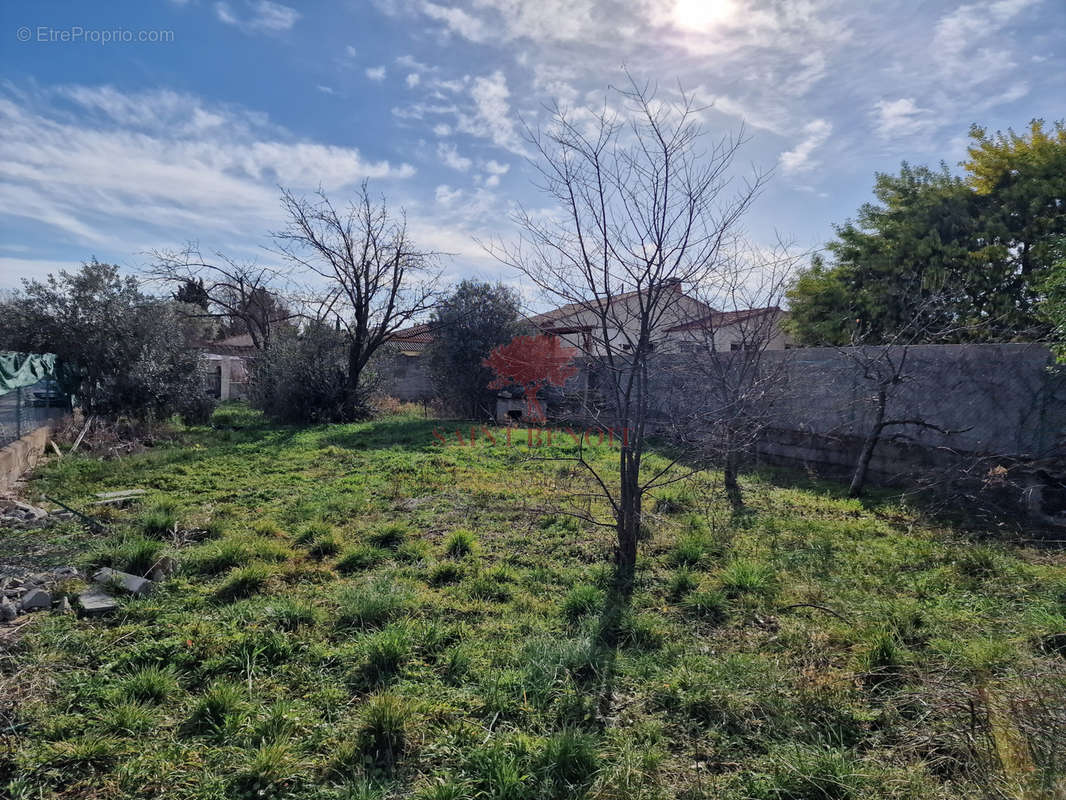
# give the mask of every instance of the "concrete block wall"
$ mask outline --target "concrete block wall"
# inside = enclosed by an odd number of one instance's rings
[[[42,426],[26,434],[17,440],[0,449],[0,492],[10,491],[21,476],[37,465],[51,435],[51,428],[47,426]]]

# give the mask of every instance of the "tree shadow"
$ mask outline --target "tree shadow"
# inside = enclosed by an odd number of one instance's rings
[[[622,639],[623,624],[632,602],[632,575],[626,581],[625,577],[616,574],[605,599],[604,606],[598,621],[592,644],[592,657],[597,673],[600,677],[597,702],[597,718],[601,726],[605,726],[613,705],[618,649]]]

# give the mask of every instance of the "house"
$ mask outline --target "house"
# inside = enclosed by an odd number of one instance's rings
[[[722,312],[683,292],[680,281],[672,281],[667,285],[674,294],[664,306],[664,318],[657,327],[656,351],[664,353],[689,353],[759,349],[782,350],[792,346],[781,326],[788,313],[776,306]],[[640,318],[640,293],[635,291],[617,295],[612,298],[606,312],[608,323],[605,335],[599,313],[584,303],[573,303],[527,318],[530,324],[544,333],[556,335],[577,348],[581,353],[594,356],[605,353],[608,341],[617,352],[628,350],[627,337],[635,334]],[[419,324],[396,331],[390,339],[390,348],[396,355],[388,380],[390,394],[405,400],[425,399],[433,393],[426,365],[419,359],[433,340],[433,330],[429,324]]]
[[[249,334],[240,334],[216,341],[201,343],[203,350],[202,356],[206,394],[221,401],[247,399],[248,391],[248,360],[254,357],[257,351]]]

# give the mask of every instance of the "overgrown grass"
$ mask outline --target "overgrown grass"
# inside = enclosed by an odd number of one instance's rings
[[[734,512],[713,473],[669,485],[649,502],[633,597],[622,603],[612,592],[610,531],[568,515],[531,512],[587,500],[583,476],[547,459],[527,460],[524,446],[441,447],[432,432],[443,423],[407,417],[347,426],[276,427],[236,405],[170,443],[114,462],[69,455],[41,469],[33,487],[87,505],[95,492],[134,487],[150,490],[144,507],[108,512],[109,535],[87,532],[72,520],[35,533],[2,533],[12,553],[55,552],[55,564],[106,565],[142,574],[167,555],[179,566],[148,598],[127,601],[109,618],[35,615],[0,664],[0,795],[19,798],[254,797],[311,800],[426,798],[773,800],[819,798],[893,800],[1063,796],[1066,743],[1066,559],[1060,551],[970,539],[883,495],[863,502],[847,499],[841,487],[803,477],[742,476],[748,509]],[[618,455],[604,444],[587,451],[607,471]],[[567,454],[565,437],[540,455]],[[665,467],[665,459],[651,451],[648,468]]]

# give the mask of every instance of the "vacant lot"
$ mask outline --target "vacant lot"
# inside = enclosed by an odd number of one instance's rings
[[[1061,552],[974,541],[962,531],[935,526],[899,503],[845,500],[839,487],[746,478],[749,512],[732,514],[709,474],[664,490],[653,506],[631,607],[605,610],[611,532],[551,511],[585,485],[563,462],[530,459],[525,447],[440,445],[429,421],[402,417],[353,426],[277,429],[240,410],[223,410],[212,428],[191,429],[172,444],[114,462],[74,456],[48,465],[33,486],[84,507],[96,492],[139,487],[150,490],[141,506],[109,513],[110,537],[64,523],[35,534],[0,532],[0,546],[24,553],[28,540],[47,536],[62,564],[80,539],[79,565],[145,570],[164,553],[176,557],[179,570],[146,599],[130,601],[106,620],[39,614],[0,662],[0,781],[12,797],[577,798],[897,798],[1062,796],[1066,739],[1066,559]],[[604,647],[600,633],[608,611],[620,614],[618,647]],[[539,452],[566,454],[567,441]]]

